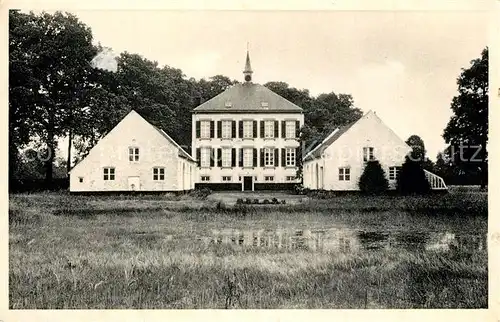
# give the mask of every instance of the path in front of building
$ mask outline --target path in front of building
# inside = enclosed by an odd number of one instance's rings
[[[214,192],[206,198],[215,201],[221,201],[228,205],[234,205],[239,198],[244,200],[248,198],[252,200],[257,199],[261,202],[266,199],[270,201],[274,198],[278,199],[279,201],[284,200],[286,201],[286,204],[297,204],[308,200],[308,196],[299,195],[295,195],[287,192],[267,191],[240,192],[235,191],[229,191],[225,192]]]

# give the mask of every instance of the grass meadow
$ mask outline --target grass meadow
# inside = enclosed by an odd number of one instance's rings
[[[476,234],[487,234],[487,194],[460,189],[449,194],[424,197],[373,197],[345,196],[322,200],[310,199],[295,204],[275,205],[228,205],[209,198],[202,198],[191,195],[125,196],[72,196],[66,193],[11,194],[9,208],[9,305],[11,309],[59,309],[147,308],[152,309],[223,308],[486,308],[488,301],[487,250],[444,252],[397,249],[351,252],[318,252],[296,249],[247,247],[238,245],[202,243],[197,237],[210,235],[214,229],[261,229],[345,226],[360,229],[382,228],[386,230],[470,232]]]

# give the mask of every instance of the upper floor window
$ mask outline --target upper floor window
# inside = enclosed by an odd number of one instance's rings
[[[297,122],[293,121],[286,121],[286,138],[295,138],[296,134],[295,123]]]
[[[210,167],[211,149],[206,147],[205,148],[201,148],[200,153],[200,166],[203,167]]]
[[[232,105],[231,101],[226,101],[225,103],[225,107],[229,108],[233,106]]]
[[[253,165],[253,149],[251,148],[244,148],[243,151],[243,166],[246,167],[252,167]]]
[[[274,181],[274,176],[264,176],[264,181],[270,182],[268,181]]]
[[[265,101],[262,101],[261,104],[262,107],[269,107],[269,103]]]
[[[274,166],[274,149],[272,148],[265,148],[264,151],[264,166]]]
[[[253,138],[253,121],[249,120],[245,120],[244,122],[243,120],[243,137],[246,138]]]
[[[221,122],[222,130],[221,129],[222,134],[222,138],[231,138],[232,134],[232,121],[228,120],[225,120]]]
[[[139,148],[135,147],[129,147],[129,161],[131,161],[135,162],[139,161]]]
[[[274,121],[270,120],[268,121],[264,121],[264,137],[267,138],[274,138]]]
[[[210,181],[210,176],[201,176],[201,181],[208,182],[206,181]]]
[[[286,148],[286,152],[285,156],[286,161],[285,165],[288,166],[295,166],[296,162],[296,152],[295,148]]]
[[[165,169],[162,167],[154,167],[153,170],[153,180],[156,181],[161,180],[165,180]]]
[[[210,126],[211,128],[211,122],[209,121],[200,121],[200,137],[203,138],[210,138],[211,131]]]
[[[115,180],[115,168],[113,167],[107,167],[103,168],[103,179],[106,181],[111,180]]]
[[[339,180],[342,181],[350,181],[350,168],[346,167],[342,167],[340,168],[339,169]]]
[[[399,166],[392,166],[394,167],[389,167],[389,180],[397,180],[401,167]]]
[[[231,149],[229,148],[223,148],[222,151],[222,157],[221,155],[222,161],[222,167],[231,167],[232,160],[231,159]]]
[[[363,159],[365,162],[370,161],[376,160],[375,159],[374,154],[374,148],[372,147],[364,147],[363,150]]]

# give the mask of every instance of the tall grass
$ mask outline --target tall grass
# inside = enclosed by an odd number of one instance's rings
[[[242,208],[205,201],[187,196],[150,198],[130,197],[126,198],[69,196],[54,194],[11,195],[9,217],[9,305],[10,309],[101,308],[478,308],[487,306],[487,251],[437,253],[394,249],[349,253],[315,253],[311,251],[207,244],[199,242],[195,237],[210,234],[211,229],[259,227],[281,227],[345,225],[351,227],[395,227],[408,230],[449,229],[485,232],[487,228],[483,201],[445,196],[428,198],[400,199],[393,197],[368,199],[347,197],[326,201],[311,201],[296,205],[259,206]],[[458,207],[468,206],[473,210],[452,213]]]

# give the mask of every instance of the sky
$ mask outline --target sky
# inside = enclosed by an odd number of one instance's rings
[[[83,22],[92,28],[94,39],[118,54],[125,51],[139,54],[162,65],[180,68],[187,77],[206,78],[219,74],[242,81],[244,62],[248,43],[253,71],[253,81],[262,84],[271,81],[283,81],[294,87],[309,90],[312,95],[330,92],[352,94],[356,107],[366,113],[371,109],[404,140],[415,133],[424,140],[429,157],[434,160],[437,153],[446,146],[441,134],[452,114],[450,107],[452,98],[457,94],[456,80],[462,69],[470,66],[470,61],[478,57],[488,43],[488,18],[486,12],[462,11],[289,11],[142,11],[136,10],[94,11],[71,11]]]

